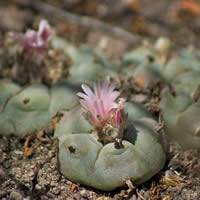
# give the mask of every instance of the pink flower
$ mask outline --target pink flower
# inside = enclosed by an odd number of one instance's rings
[[[114,84],[110,84],[110,80],[108,76],[105,81],[101,85],[98,81],[94,86],[94,92],[86,85],[82,84],[82,88],[85,93],[78,93],[78,96],[81,97],[80,103],[83,108],[88,112],[90,120],[94,126],[98,128],[102,128],[105,124],[106,123],[108,123],[115,126],[119,126],[121,122],[122,118],[123,101],[121,98],[118,104],[115,101],[119,95],[119,91],[115,91],[115,86]]]
[[[50,26],[46,20],[42,20],[39,25],[39,28],[38,32],[37,32],[33,30],[29,30],[24,34],[16,34],[15,33],[14,38],[20,42],[23,47],[25,51],[28,55],[31,53],[38,55],[39,54],[43,53],[44,49],[48,47],[48,44],[51,39],[51,35],[52,35]]]

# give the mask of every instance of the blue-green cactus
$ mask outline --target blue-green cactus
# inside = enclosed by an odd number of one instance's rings
[[[124,55],[122,60],[121,67],[121,72],[130,77],[130,76],[135,78],[135,79],[139,78],[143,81],[144,85],[144,87],[146,87],[151,83],[157,79],[160,79],[165,81],[165,77],[163,76],[162,71],[164,70],[164,66],[159,62],[157,55],[159,52],[156,53],[155,49],[152,47],[148,46],[142,46],[142,47],[135,49],[132,51]]]
[[[104,79],[107,74],[113,76],[119,71],[124,74],[136,78],[141,78],[146,88],[153,81],[158,78],[166,82],[170,83],[175,90],[176,96],[173,96],[166,87],[162,92],[160,105],[163,114],[164,130],[167,135],[176,140],[185,147],[200,148],[200,123],[198,118],[200,111],[200,104],[198,100],[194,102],[192,97],[196,88],[200,83],[199,79],[200,73],[199,65],[200,61],[199,57],[188,51],[183,51],[172,57],[168,55],[169,46],[167,42],[163,40],[154,46],[147,45],[136,49],[124,55],[120,69],[107,60],[102,51],[85,46],[78,48],[66,41],[60,38],[56,38],[51,41],[51,48],[61,48],[73,59],[73,64],[69,70],[70,76],[66,81],[56,83],[50,89],[43,85],[33,85],[23,88],[15,84],[10,83],[0,82],[0,93],[1,91],[0,104],[2,105],[0,113],[0,135],[24,135],[39,130],[43,127],[49,125],[52,117],[61,109],[64,115],[59,122],[54,135],[59,138],[58,156],[59,166],[61,173],[71,180],[77,182],[103,190],[109,191],[121,186],[125,185],[127,180],[131,180],[135,184],[139,184],[145,182],[158,172],[163,166],[165,162],[165,151],[163,132],[159,133],[157,130],[158,124],[153,117],[143,105],[131,102],[120,103],[114,101],[118,96],[118,91],[113,95],[111,88],[109,95],[105,96],[107,89],[96,99],[92,101],[94,108],[85,104],[89,100],[82,94],[78,93],[82,100],[81,104],[85,109],[83,110],[79,104],[77,93],[80,89],[80,83],[87,83],[91,84],[97,80]],[[104,99],[112,102],[112,109],[102,110],[97,115],[96,110],[102,109],[102,103]],[[84,87],[86,93],[91,94],[88,88]],[[98,92],[97,84],[96,86],[96,97]],[[106,82],[104,88],[108,87]],[[92,108],[94,112],[89,112]]]
[[[51,94],[51,102],[49,110],[51,114],[51,115],[55,115],[58,111],[65,109],[70,109],[78,104],[78,99],[76,94],[80,89],[79,85],[72,84],[70,81],[63,81],[55,84],[54,84],[50,90]]]
[[[22,135],[29,134],[34,131],[39,130],[44,126],[47,126],[50,122],[51,118],[59,111],[63,109],[66,110],[72,108],[78,104],[78,98],[76,94],[80,89],[80,83],[86,82],[91,83],[99,79],[103,79],[107,74],[114,73],[115,66],[110,63],[102,51],[97,49],[86,46],[82,46],[78,48],[61,38],[55,37],[50,44],[52,49],[63,49],[67,56],[71,57],[72,61],[72,66],[68,68],[70,76],[61,82],[58,82],[49,88],[41,85],[32,85],[23,89],[18,85],[11,83],[0,82],[0,92],[1,90],[0,104],[5,108],[0,111],[0,123],[2,126],[0,134],[5,135]],[[13,96],[9,98],[12,94]]]
[[[13,84],[0,82],[0,86],[1,96],[0,102],[2,107],[0,113],[0,127],[1,125],[0,134],[3,135],[16,135],[20,136],[29,134],[40,129],[49,125],[52,117],[59,111],[63,109],[69,109],[78,104],[78,99],[76,95],[77,90],[76,87],[65,82],[54,85],[52,89],[50,89],[43,85],[33,85],[23,88],[18,87],[20,86]]]
[[[73,62],[73,64],[69,72],[70,74],[69,81],[77,84],[86,83],[91,83],[97,80],[102,80],[106,76],[112,73],[112,75],[117,68],[112,64],[111,64],[103,53],[103,52],[98,49],[93,48],[86,46],[81,46],[80,48],[76,48],[73,46],[68,42],[60,38],[56,38],[56,39],[52,41],[52,46],[55,48],[61,48],[65,50],[68,55],[72,58]]]
[[[62,130],[58,127],[58,132],[61,132],[61,137],[59,134],[59,154],[58,152],[59,165],[61,173],[71,180],[77,182],[97,188],[101,190],[109,191],[121,186],[125,185],[127,180],[132,180],[134,184],[139,184],[145,182],[158,172],[163,166],[165,162],[165,154],[162,147],[159,134],[157,133],[151,128],[150,123],[154,126],[156,122],[147,122],[145,120],[138,120],[130,123],[122,141],[123,148],[117,149],[114,143],[110,143],[103,146],[102,143],[98,142],[95,136],[91,134],[90,130],[88,130],[88,135],[85,131],[74,134],[70,127],[64,127],[70,131],[71,129],[71,135],[68,131]],[[60,122],[63,124],[68,122],[64,120]],[[74,118],[74,122],[77,122],[78,118]]]
[[[165,155],[163,147],[161,134],[156,131],[157,123],[152,117],[150,113],[141,105],[134,103],[125,103],[123,113],[120,113],[122,108],[119,101],[119,105],[109,104],[109,101],[113,102],[118,95],[111,84],[108,88],[109,82],[104,81],[102,88],[97,84],[95,87],[95,94],[86,86],[82,86],[88,96],[79,93],[79,96],[85,98],[85,103],[82,99],[80,104],[89,110],[86,112],[79,106],[66,113],[59,123],[55,133],[59,140],[59,151],[58,155],[59,167],[61,173],[74,182],[78,182],[102,190],[109,191],[121,186],[125,185],[127,180],[133,181],[133,184],[139,184],[145,182],[158,172],[163,166],[165,162]],[[112,106],[108,117],[106,114],[108,106]],[[99,116],[95,119],[96,111]],[[98,96],[98,100],[94,99]],[[108,97],[106,92],[109,92]],[[97,101],[100,103],[97,106]],[[128,118],[125,117],[128,113]],[[100,112],[102,108],[103,113]],[[101,102],[104,100],[103,105]],[[122,132],[120,132],[122,126]],[[96,105],[97,107],[92,107]],[[104,117],[106,117],[104,122]],[[119,143],[117,142],[119,138]]]
[[[200,127],[200,122],[198,117],[200,112],[200,103],[198,102],[194,103],[188,93],[180,92],[175,95],[177,96],[172,96],[168,90],[164,90],[166,91],[163,91],[163,97],[160,103],[163,113],[164,129],[166,133],[170,138],[174,139],[180,143],[184,148],[200,148],[200,137],[199,133]]]
[[[160,106],[162,110],[164,123],[164,128],[167,135],[171,138],[175,139],[185,147],[191,148],[192,147],[199,148],[200,144],[198,132],[198,125],[199,127],[198,119],[199,111],[198,107],[199,103],[198,102],[194,103],[192,99],[195,95],[197,89],[200,84],[200,67],[199,69],[200,61],[200,57],[193,52],[189,50],[182,50],[172,55],[169,54],[170,44],[168,41],[162,39],[157,42],[154,46],[148,45],[135,49],[123,57],[122,68],[122,72],[133,77],[142,79],[144,86],[148,86],[151,82],[158,78],[167,83],[171,85],[177,95],[173,97],[167,89],[162,92]],[[185,127],[187,123],[187,128]],[[161,56],[164,54],[164,57]],[[186,122],[188,119],[188,123]],[[184,126],[183,121],[185,124]]]
[[[128,113],[128,120],[131,121],[132,121],[143,118],[153,118],[152,114],[148,111],[147,110],[144,106],[144,105],[138,103],[132,102],[125,102],[124,105],[124,109],[123,109],[125,113]]]
[[[177,91],[184,91],[190,94],[192,94],[197,86],[200,82],[199,78],[200,74],[200,70],[199,66],[200,62],[200,58],[197,56],[185,50],[186,51],[181,51],[177,56],[170,59],[166,66],[165,65],[164,75],[166,78],[173,86]]]
[[[84,118],[83,111],[79,105],[69,111],[65,112],[64,115],[60,121],[57,128],[56,128],[54,136],[57,137],[65,136],[71,134],[85,133],[91,133],[93,128],[91,124]]]
[[[18,135],[22,135],[29,134],[38,129],[39,129],[43,128],[41,127],[48,124],[50,120],[50,116],[48,111],[50,102],[49,94],[48,90],[45,86],[35,85],[28,87],[17,94],[13,96],[10,99],[4,107],[3,111],[0,112],[0,121],[1,131],[0,129],[1,134],[6,135],[11,135],[9,134]]]
[[[20,87],[17,85],[12,83],[8,83],[3,81],[0,81],[0,95],[1,93],[0,98],[0,105],[1,105],[5,102],[7,98],[14,94],[18,91]]]

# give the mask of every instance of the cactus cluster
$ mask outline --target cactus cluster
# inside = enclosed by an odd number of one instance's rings
[[[136,78],[141,78],[144,83],[144,88],[156,79],[162,80],[167,86],[162,92],[160,96],[161,101],[159,105],[162,111],[162,117],[164,125],[164,129],[167,136],[179,142],[183,148],[200,148],[200,141],[199,132],[200,128],[199,115],[200,101],[199,103],[200,91],[199,87],[200,81],[200,67],[199,69],[200,61],[200,57],[191,50],[182,50],[178,52],[174,52],[171,56],[173,49],[170,49],[169,40],[165,38],[160,38],[153,47],[153,45],[146,44],[130,52],[124,56],[122,64],[122,73],[129,75],[130,74]]]
[[[50,124],[51,119],[59,110],[64,109],[69,109],[79,103],[76,94],[77,90],[75,86],[71,85],[66,82],[57,83],[50,89],[43,85],[32,85],[25,87],[20,87],[19,85],[12,83],[6,83],[2,81],[0,83],[0,88],[1,96],[0,100],[1,104],[0,119],[0,127],[1,125],[0,134],[3,135],[14,135],[21,136],[32,133],[41,129],[41,128],[46,127]]]
[[[56,49],[62,49],[71,57],[72,61],[72,65],[70,68],[68,80],[73,83],[75,84],[90,83],[90,84],[96,81],[97,80],[101,80],[105,78],[105,76],[116,73],[113,69],[114,69],[114,67],[103,53],[103,52],[98,49],[95,49],[84,45],[78,48],[69,43],[65,40],[57,37],[52,42],[52,47]]]
[[[17,84],[0,81],[0,101],[1,105],[0,116],[0,135],[12,135],[21,136],[37,131],[51,123],[51,119],[58,111],[63,110],[63,116],[56,127],[54,135],[59,140],[58,155],[59,171],[69,179],[102,190],[109,191],[124,185],[131,180],[135,185],[145,182],[163,168],[165,161],[165,140],[164,133],[180,142],[183,146],[200,148],[200,122],[198,118],[200,111],[199,95],[198,91],[200,58],[192,53],[185,50],[174,56],[171,55],[169,40],[161,38],[154,46],[146,44],[124,55],[120,66],[113,66],[100,50],[84,46],[77,48],[62,38],[54,38],[51,42],[51,48],[62,50],[72,60],[68,75],[64,81],[58,81],[50,87],[40,84],[33,84],[23,87]],[[107,75],[113,77],[119,72],[134,79],[141,78],[144,88],[157,79],[161,80],[167,85],[160,95],[160,104],[164,126],[164,130],[158,131],[159,124],[153,116],[144,105],[119,98],[120,94],[109,80],[105,80]],[[175,94],[171,92],[170,87],[174,90]],[[90,89],[93,84],[94,90]],[[83,89],[81,93],[81,83]]]

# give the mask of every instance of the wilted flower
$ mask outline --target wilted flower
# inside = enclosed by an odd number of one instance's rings
[[[114,127],[119,127],[121,123],[123,115],[122,110],[123,112],[123,104],[124,100],[120,98],[118,104],[116,101],[119,95],[119,91],[115,91],[115,86],[114,84],[110,84],[110,80],[108,76],[105,81],[101,85],[98,81],[94,86],[94,92],[86,85],[82,84],[82,88],[85,93],[78,93],[78,96],[82,98],[80,101],[81,106],[88,112],[88,115],[91,122],[95,127],[101,129],[103,128],[105,124],[109,124],[113,126]]]
[[[39,54],[43,53],[44,49],[48,47],[48,44],[51,39],[51,37],[52,35],[50,26],[46,20],[42,20],[39,25],[39,29],[38,32],[37,32],[33,30],[29,30],[24,34],[14,34],[14,38],[20,42],[23,47],[25,51],[28,55],[31,53],[35,54]]]

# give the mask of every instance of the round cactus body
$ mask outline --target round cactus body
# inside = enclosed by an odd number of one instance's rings
[[[200,126],[199,118],[198,117],[200,113],[200,103],[198,102],[194,103],[191,98],[189,94],[183,92],[181,93],[179,92],[174,98],[168,91],[164,91],[166,92],[163,92],[164,98],[163,96],[161,103],[160,101],[160,105],[163,111],[163,115],[164,127],[166,133],[170,138],[174,139],[180,143],[184,148],[200,148],[200,138],[199,134]]]
[[[19,93],[13,96],[12,97],[4,107],[4,108],[0,113],[0,123],[1,129],[0,131],[2,135],[22,135],[29,134],[37,130],[39,130],[50,122],[49,108],[50,100],[48,90],[45,86],[33,85],[32,85],[19,92]]]
[[[91,48],[87,47],[84,47],[80,48],[76,57],[74,64],[70,70],[70,75],[69,80],[76,83],[91,83],[97,80],[102,80],[105,76],[109,74],[111,69],[108,68],[109,64],[105,61],[104,56],[103,58],[101,54],[98,53],[98,55],[95,50]]]
[[[83,115],[83,111],[80,106],[77,106],[75,107],[69,111],[64,113],[64,115],[60,121],[57,128],[56,128],[54,136],[57,137],[65,136],[70,134],[85,133],[91,133],[93,128],[89,122],[85,119]]]
[[[181,51],[178,56],[171,59],[167,64],[164,71],[164,74],[167,80],[174,86],[175,90],[180,91],[184,91],[190,94],[192,94],[197,86],[200,84],[199,78],[200,74],[200,70],[199,67],[200,61],[199,57],[195,56],[195,55],[190,53],[187,51]]]
[[[127,180],[132,180],[134,184],[139,184],[145,182],[158,172],[163,166],[165,162],[165,154],[160,143],[158,134],[142,121],[138,120],[130,124],[127,131],[127,139],[122,141],[123,148],[116,149],[114,143],[110,143],[103,146],[92,134],[71,134],[59,137],[60,144],[59,145],[59,153],[58,155],[60,171],[63,174],[72,181],[81,183],[85,185],[91,186],[101,190],[109,191],[121,186],[125,185]]]
[[[52,116],[56,114],[59,111],[63,109],[70,109],[75,106],[79,103],[78,98],[76,94],[79,90],[80,86],[78,86],[73,84],[69,81],[61,82],[59,82],[53,85],[51,89],[51,98],[50,111],[52,115]]]
[[[200,121],[198,117],[200,114],[200,103],[195,103],[190,106],[181,114],[177,117],[176,133],[178,133],[179,137],[179,142],[183,147],[188,148],[196,148],[200,149]]]
[[[173,84],[176,91],[182,91],[186,92],[191,95],[192,95],[198,85],[200,85],[200,81],[199,76],[200,78],[200,72],[187,72],[183,73],[179,75],[178,74],[175,80],[174,78]]]
[[[71,180],[86,185],[105,191],[110,191],[125,185],[127,180],[132,180],[134,184],[139,184],[145,182],[158,172],[163,166],[165,162],[165,154],[161,143],[162,143],[160,135],[156,132],[155,126],[158,124],[151,118],[141,118],[139,117],[150,116],[144,108],[135,104],[129,103],[125,103],[125,113],[128,109],[128,115],[130,114],[129,120],[134,118],[131,112],[136,111],[138,120],[129,122],[126,130],[122,139],[122,148],[117,148],[115,143],[111,142],[104,145],[98,140],[95,134],[91,134],[94,130],[90,124],[84,116],[83,111],[81,111],[80,107],[77,107],[65,114],[59,123],[54,135],[59,137],[59,151],[58,156],[59,166],[61,173]]]
[[[138,66],[138,65],[144,62],[149,62],[150,58],[154,56],[153,55],[152,51],[148,48],[143,46],[144,47],[141,47],[134,49],[131,51],[127,53],[123,56],[122,64],[123,70],[126,68],[131,68],[129,67],[134,68]]]
[[[134,78],[138,78],[142,79],[143,83],[144,83],[144,87],[146,87],[156,80],[160,79],[163,80],[164,80],[164,78],[161,73],[160,68],[160,66],[156,63],[144,63],[139,66],[138,67],[135,71],[134,74]]]
[[[0,100],[1,104],[0,119],[0,127],[1,125],[0,135],[15,135],[20,136],[29,134],[35,131],[42,130],[40,129],[49,125],[52,117],[59,111],[63,109],[69,109],[78,104],[78,98],[76,94],[78,90],[77,90],[75,86],[67,82],[57,83],[50,89],[43,85],[33,85],[23,88],[21,88],[17,85],[9,83],[1,82],[0,85],[1,96]]]
[[[144,87],[146,87],[151,83],[157,79],[160,79],[165,80],[164,76],[162,75],[163,65],[162,66],[159,62],[158,63],[154,54],[155,52],[149,48],[145,47],[140,47],[142,48],[139,48],[130,52],[124,56],[122,62],[121,66],[121,70],[125,75],[132,76],[137,79],[138,78],[139,78],[143,81],[144,85]]]
[[[8,97],[9,97],[14,94],[18,91],[20,87],[17,85],[13,83],[7,83],[3,81],[0,81],[0,94],[1,92],[0,99],[0,105],[2,105]]]
[[[82,46],[78,48],[74,46],[67,41],[61,38],[57,37],[53,40],[52,40],[51,44],[53,48],[59,48],[64,49],[65,52],[71,57],[72,61],[72,65],[69,70],[70,77],[67,79],[71,82],[77,84],[88,83],[92,83],[97,80],[101,80],[105,78],[105,76],[106,76],[112,73],[113,74],[118,70],[116,66],[110,63],[106,56],[104,54],[100,49],[92,48],[85,45],[82,45]]]
[[[185,64],[184,59],[179,58],[175,57],[176,58],[172,58],[167,64],[164,71],[165,77],[170,81],[174,80],[176,77],[176,76],[180,74],[188,71],[189,70],[188,67],[188,63],[186,63]]]
[[[124,105],[124,113],[128,113],[128,120],[131,121],[132,121],[143,118],[153,118],[153,117],[149,111],[144,107],[144,105],[138,103],[132,102],[125,102]]]

